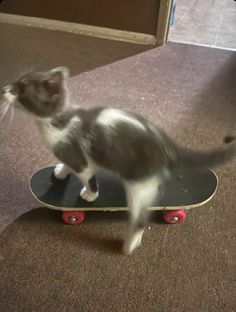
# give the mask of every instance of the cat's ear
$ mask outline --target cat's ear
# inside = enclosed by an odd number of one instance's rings
[[[47,78],[43,80],[43,84],[44,88],[50,92],[51,94],[55,94],[59,92],[63,85],[63,81],[64,79],[63,74],[59,71],[51,72],[51,70]]]
[[[42,84],[43,86],[50,96],[52,96],[59,93],[61,88],[62,88],[62,80],[60,76],[58,75],[51,77],[42,81]]]
[[[62,75],[64,79],[66,79],[70,77],[70,71],[68,67],[64,66],[59,66],[61,67],[57,67],[53,69],[51,69],[49,73],[51,73],[53,75],[55,73],[61,73],[61,75]]]
[[[58,88],[62,87],[64,79],[68,78],[69,76],[69,69],[66,67],[58,67],[53,69],[48,72],[48,76],[47,79],[44,80],[44,83],[45,87]]]
[[[54,87],[58,87],[62,86],[64,77],[63,78],[63,74],[59,71],[54,71],[56,72],[50,72],[50,74],[47,80],[45,80],[45,82],[48,86],[53,88]]]

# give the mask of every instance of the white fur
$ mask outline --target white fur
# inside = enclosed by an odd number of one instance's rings
[[[79,179],[80,179],[84,186],[81,191],[80,194],[81,197],[85,200],[89,202],[93,201],[98,197],[99,193],[100,192],[93,192],[89,190],[88,182],[91,177],[93,176],[95,171],[93,166],[90,164],[82,173],[78,174]]]
[[[80,194],[81,197],[85,200],[89,202],[95,201],[99,195],[99,193],[97,192],[93,193],[95,192],[92,192],[88,189],[86,188],[88,187],[84,186],[81,191]]]
[[[137,222],[142,216],[143,210],[148,208],[152,203],[155,198],[158,194],[158,190],[160,182],[157,176],[153,176],[137,182],[125,182],[125,185],[127,196],[128,205],[130,213],[130,232],[128,237],[124,244],[123,249],[124,254],[131,254],[134,250],[140,246],[144,229],[136,228]]]
[[[70,71],[68,67],[64,66],[61,66],[54,68],[49,71],[49,73],[54,72],[58,72],[58,71],[62,73],[64,78],[66,79],[70,77]]]
[[[68,126],[64,128],[60,129],[52,125],[51,120],[50,118],[45,118],[40,120],[40,124],[42,131],[43,134],[47,142],[51,147],[56,145],[57,143],[62,142],[68,142],[70,139],[70,135],[73,129],[79,126],[81,121],[80,122],[80,118],[76,116],[72,118]]]
[[[11,104],[15,102],[17,98],[17,96],[12,94],[12,93],[8,91],[4,93],[4,96],[7,101],[7,102]]]
[[[71,169],[67,166],[66,165],[61,163],[56,166],[54,170],[54,174],[56,178],[61,180],[66,178],[71,171]]]
[[[104,109],[98,116],[96,122],[100,125],[107,127],[108,129],[112,129],[116,127],[117,123],[126,123],[140,130],[146,130],[145,126],[138,120],[133,117],[128,115],[127,113],[117,109],[109,108],[108,109]]]
[[[160,182],[157,176],[155,174],[155,176],[147,178],[143,180],[136,182],[125,182],[125,186],[127,195],[128,203],[130,209],[131,217],[131,222],[135,221],[138,217],[141,209],[146,208],[148,208],[158,193],[158,189]]]
[[[137,248],[141,245],[142,238],[144,231],[144,229],[140,229],[133,233],[133,232],[130,233],[124,244],[123,249],[124,254],[128,255],[130,254]]]

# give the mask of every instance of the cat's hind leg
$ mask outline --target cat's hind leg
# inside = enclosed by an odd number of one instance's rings
[[[126,254],[131,254],[134,250],[140,246],[145,227],[147,225],[149,213],[147,209],[153,202],[158,194],[158,188],[160,182],[158,176],[148,178],[133,182],[125,182],[125,186],[130,217],[130,225],[128,237],[125,242],[123,248],[123,252]]]

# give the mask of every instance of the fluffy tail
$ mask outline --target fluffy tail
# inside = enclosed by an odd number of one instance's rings
[[[236,142],[235,137],[234,137],[229,136],[224,138],[224,143],[227,143],[226,144],[223,148],[214,150],[208,152],[194,151],[196,150],[186,149],[181,147],[177,148],[177,153],[179,161],[185,165],[198,166],[214,167],[217,166],[222,165],[230,161],[236,157]]]

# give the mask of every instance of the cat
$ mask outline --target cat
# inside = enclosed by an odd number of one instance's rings
[[[30,114],[35,120],[47,144],[60,162],[55,168],[54,175],[59,179],[64,179],[71,171],[75,172],[84,185],[79,195],[86,201],[94,201],[99,196],[99,191],[95,173],[98,167],[110,170],[120,177],[126,190],[127,204],[129,209],[130,221],[129,234],[123,245],[124,254],[131,254],[141,243],[143,233],[148,220],[148,213],[147,209],[158,195],[159,186],[167,179],[171,178],[172,169],[180,164],[192,166],[214,166],[222,164],[234,158],[236,154],[236,142],[234,137],[227,137],[225,141],[227,145],[221,149],[207,152],[196,151],[179,146],[163,131],[143,117],[136,114],[119,109],[107,107],[98,107],[88,110],[68,106],[66,82],[69,76],[69,69],[65,67],[60,67],[44,72],[31,72],[20,77],[14,83],[3,88],[4,97],[6,101],[4,105],[4,111],[16,107],[21,108]]]

